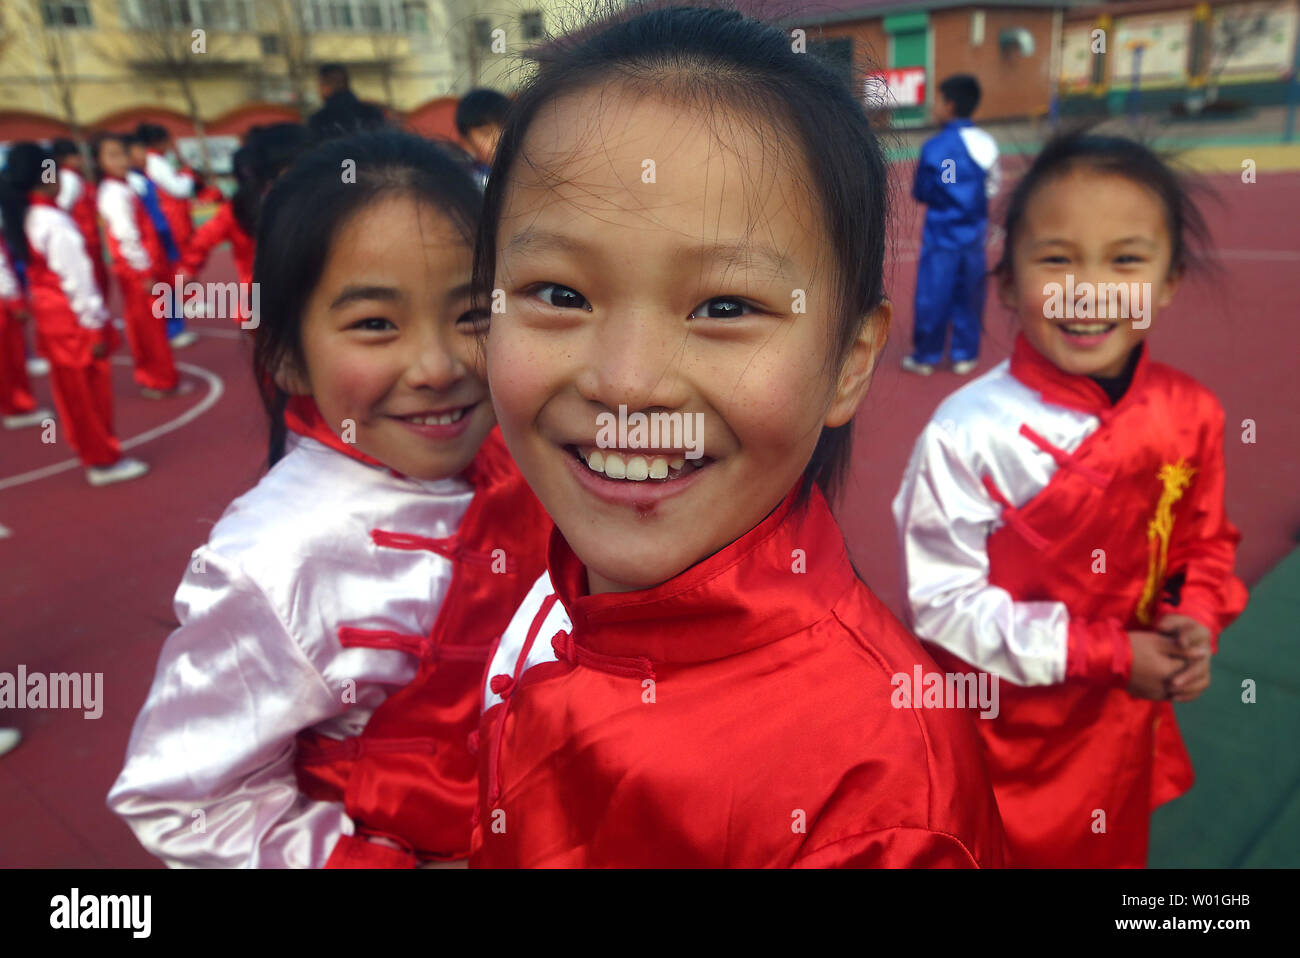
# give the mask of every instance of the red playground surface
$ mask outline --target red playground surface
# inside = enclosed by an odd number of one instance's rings
[[[186,397],[156,402],[140,399],[125,362],[115,366],[117,434],[153,469],[143,480],[91,489],[62,444],[42,445],[39,429],[0,433],[0,524],[10,531],[0,543],[0,672],[103,672],[103,716],[92,720],[71,709],[0,712],[0,725],[20,728],[24,742],[0,759],[0,867],[156,867],[103,801],[122,764],[130,729],[151,682],[158,650],[175,623],[170,600],[190,557],[229,502],[257,481],[264,452],[265,419],[254,393],[246,337],[226,320],[193,320],[200,342],[176,354],[183,372],[198,388]],[[1300,523],[1300,428],[1296,364],[1300,349],[1300,228],[1286,210],[1300,210],[1300,173],[1260,173],[1259,183],[1243,185],[1235,174],[1211,176],[1221,200],[1206,206],[1222,264],[1222,275],[1189,280],[1154,326],[1149,340],[1154,357],[1188,372],[1215,391],[1227,411],[1228,513],[1244,534],[1237,570],[1251,584],[1294,547]],[[944,369],[927,379],[902,373],[897,365],[909,348],[920,212],[906,200],[893,226],[894,250],[887,287],[897,308],[889,344],[857,423],[853,472],[838,513],[859,570],[886,602],[899,609],[896,537],[889,508],[915,437],[941,398],[965,382]],[[990,291],[979,374],[1006,357],[1014,335],[1009,318]],[[234,279],[228,250],[214,255],[205,280]],[[1243,420],[1254,421],[1255,443],[1243,443]],[[34,380],[39,397],[49,404],[48,379]]]

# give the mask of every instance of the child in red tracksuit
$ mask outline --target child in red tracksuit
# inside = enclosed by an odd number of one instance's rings
[[[98,210],[105,227],[115,275],[121,288],[127,337],[135,363],[135,379],[146,398],[161,398],[178,393],[179,379],[166,334],[165,298],[161,303],[153,292],[155,284],[162,283],[171,288],[166,272],[167,263],[157,233],[142,204],[125,179],[128,167],[125,146],[117,136],[102,136],[95,142],[95,160],[102,174],[98,192]],[[164,305],[163,311],[154,307]]]
[[[83,237],[101,295],[107,300],[109,289],[109,277],[99,230],[96,186],[84,176],[81,151],[71,139],[59,139],[54,142],[52,150],[59,172],[59,184],[58,205],[72,217]]]
[[[37,407],[26,368],[22,325],[30,316],[27,302],[12,264],[12,257],[5,242],[0,237],[0,412],[5,429],[16,429],[38,424],[52,414],[50,410]]]
[[[0,192],[10,247],[26,263],[30,308],[36,323],[39,349],[49,359],[52,390],[63,433],[86,467],[87,480],[95,486],[144,476],[149,467],[136,460],[122,457],[120,446],[112,428],[112,388],[107,358],[111,328],[79,230],[69,216],[56,205],[57,177],[47,182],[44,174],[53,158],[35,143],[21,143],[10,149]]]

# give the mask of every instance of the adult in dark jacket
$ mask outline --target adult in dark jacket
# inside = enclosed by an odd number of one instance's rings
[[[384,114],[377,106],[359,100],[351,90],[349,76],[346,68],[339,64],[325,64],[320,67],[318,78],[318,89],[323,102],[323,107],[309,118],[308,125],[318,140],[381,127],[385,124]]]

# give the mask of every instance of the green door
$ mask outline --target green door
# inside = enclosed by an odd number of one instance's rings
[[[926,102],[916,107],[903,107],[894,110],[894,122],[901,126],[913,126],[922,124],[928,120],[928,102],[932,96],[932,70],[928,62],[929,36],[928,14],[924,12],[903,14],[883,18],[883,25],[888,37],[889,68],[914,67],[926,68]]]

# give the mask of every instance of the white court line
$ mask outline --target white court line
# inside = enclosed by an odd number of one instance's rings
[[[176,368],[205,379],[210,389],[202,401],[172,420],[122,442],[120,447],[124,450],[133,448],[184,426],[212,407],[224,393],[224,382],[219,376],[206,369],[191,364],[176,362]],[[72,458],[55,464],[0,480],[0,491],[51,476],[81,466],[80,459]],[[111,362],[118,365],[133,365],[132,359],[125,357],[114,357]]]

